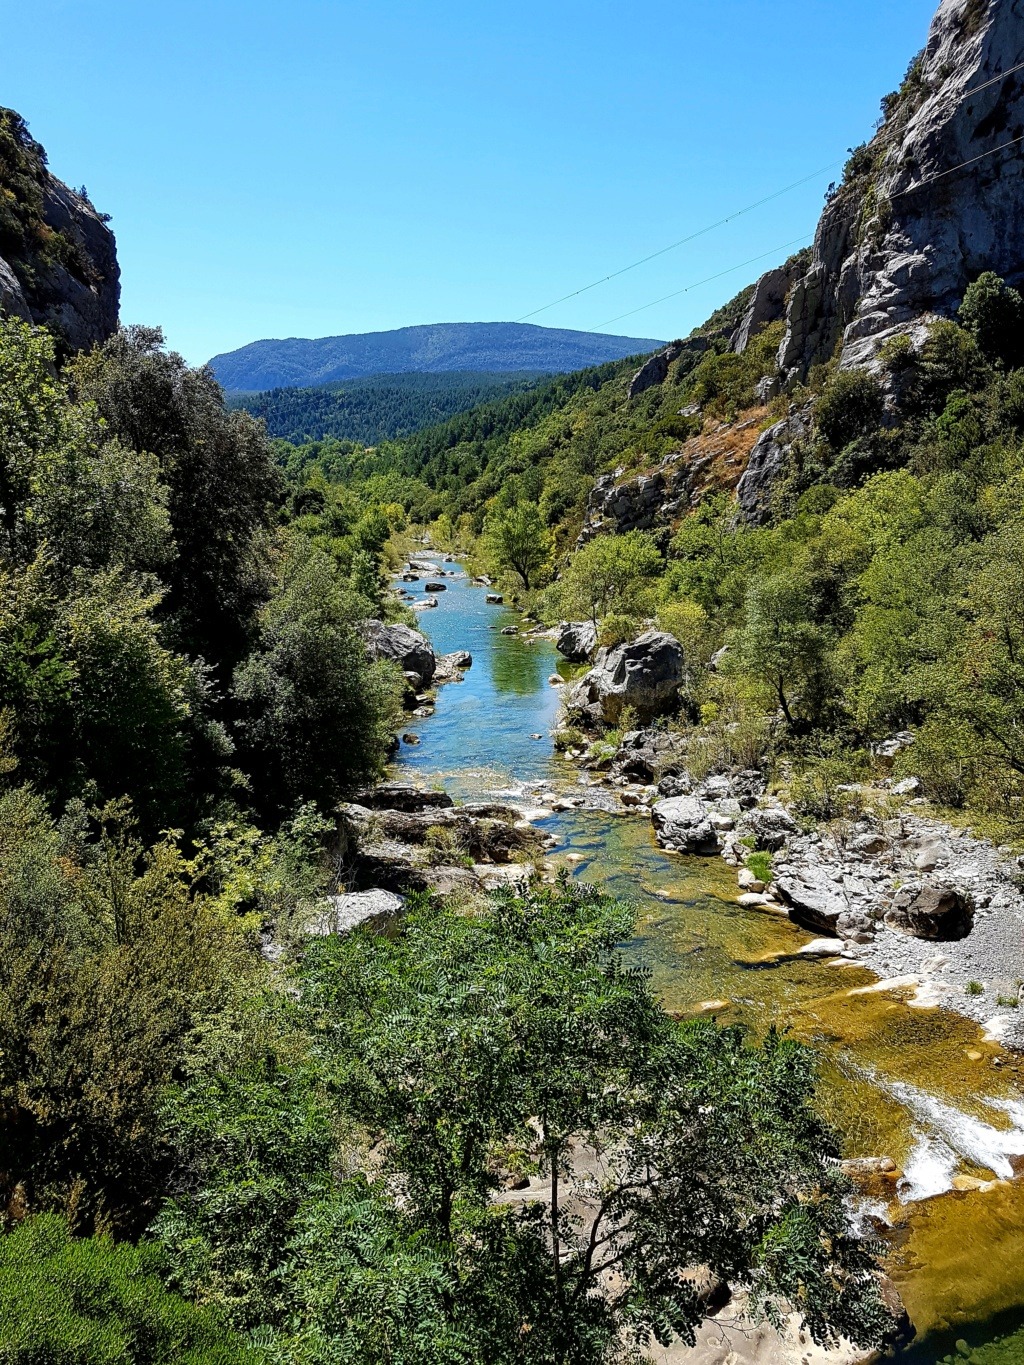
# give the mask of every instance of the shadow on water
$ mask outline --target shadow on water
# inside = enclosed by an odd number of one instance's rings
[[[1010,1170],[1008,1152],[1024,1151],[1021,1075],[990,1065],[1001,1049],[983,1040],[976,1025],[952,1011],[913,1009],[907,990],[871,990],[876,978],[855,964],[801,959],[798,951],[812,937],[781,916],[737,905],[735,873],[718,860],[683,859],[657,848],[647,821],[575,809],[551,816],[540,827],[557,841],[553,861],[571,861],[574,875],[636,905],[638,930],[624,950],[645,962],[666,1008],[681,1014],[704,1012],[762,1033],[772,1023],[819,1049],[820,1106],[843,1136],[848,1155],[889,1155],[909,1176],[885,1213],[893,1225],[886,1264],[920,1333],[920,1340],[899,1358],[909,1365],[936,1365],[962,1340],[983,1348],[982,1365],[1024,1365],[1024,1333],[998,1346],[993,1339],[1024,1324],[1024,1182],[1002,1180],[989,1189],[941,1194],[956,1173],[987,1179]],[[411,724],[423,743],[402,749],[401,767],[465,800],[514,789],[541,807],[553,791],[575,785],[578,776],[554,754],[550,733],[556,723],[560,693],[546,681],[554,671],[569,674],[550,641],[500,633],[501,626],[521,624],[516,614],[485,602],[484,591],[464,579],[450,579],[438,607],[421,613],[420,624],[440,653],[469,648],[475,660],[463,683],[440,688],[434,716]]]

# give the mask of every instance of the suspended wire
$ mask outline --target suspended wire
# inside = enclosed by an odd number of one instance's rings
[[[795,182],[702,228],[695,232],[630,264],[534,310],[514,321],[522,322],[622,275],[699,238],[740,217],[779,198],[839,165],[841,161],[834,161]]]
[[[721,278],[728,274],[769,257],[792,246],[805,245],[813,240],[813,235],[804,234],[804,236],[776,247],[759,255],[739,263],[713,275],[693,283],[660,298],[608,320],[591,329],[596,331],[604,327],[676,297]]]
[[[1017,72],[1024,69],[1024,61],[1017,65],[993,77],[982,84],[964,92],[961,98],[964,99],[979,92]]]
[[[916,191],[959,170],[972,165],[988,157],[1024,141],[1024,134],[984,153],[938,173],[892,194],[887,196],[890,200],[895,199]]]
[[[612,280],[699,238],[756,209],[781,197],[843,162],[839,159],[769,195],[728,215],[669,245],[526,314],[515,321],[522,322]],[[767,257],[796,243],[792,242],[756,257],[597,325],[597,330],[676,297]],[[1021,136],[888,196],[890,200],[904,196],[1024,141]],[[975,95],[1024,69],[1024,61],[963,93],[962,99]],[[811,239],[805,236],[795,241],[805,242]]]
[[[695,283],[613,318],[594,327],[595,331],[686,293],[693,289],[776,253],[796,243],[788,243],[780,247]],[[932,176],[887,197],[891,200],[905,196],[1004,150],[1024,142],[1024,134]],[[803,243],[814,239],[806,236],[796,241]]]

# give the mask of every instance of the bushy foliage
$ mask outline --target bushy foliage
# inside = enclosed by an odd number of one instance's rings
[[[232,1336],[213,1312],[192,1305],[163,1287],[163,1260],[156,1245],[116,1245],[106,1238],[72,1239],[65,1221],[54,1215],[40,1215],[0,1238],[0,1361],[5,1365],[172,1365],[255,1365],[265,1357]]]
[[[478,917],[423,902],[392,938],[365,933],[319,942],[305,954],[291,1020],[310,1040],[302,1061],[265,1060],[182,1094],[172,1117],[183,1185],[157,1223],[176,1286],[223,1309],[236,1324],[271,1323],[283,1351],[314,1362],[527,1361],[617,1359],[624,1344],[691,1339],[709,1304],[687,1272],[698,1267],[747,1288],[766,1313],[783,1301],[802,1313],[816,1338],[878,1341],[885,1319],[872,1278],[869,1250],[849,1234],[832,1138],[812,1109],[813,1067],[803,1049],[772,1034],[762,1045],[708,1023],[677,1025],[661,1010],[644,972],[626,964],[615,945],[630,932],[630,914],[590,889],[568,886],[552,891],[496,893]],[[348,1135],[331,1180],[329,1094]],[[528,1200],[495,1196],[523,1174],[537,1176]],[[619,1288],[601,1289],[612,1270]]]

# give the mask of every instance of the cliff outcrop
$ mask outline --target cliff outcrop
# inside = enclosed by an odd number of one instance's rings
[[[83,191],[72,190],[49,172],[43,147],[31,137],[22,117],[12,110],[0,108],[0,314],[17,317],[51,329],[62,352],[77,351],[105,341],[118,327],[120,285],[114,235]]]
[[[992,270],[1014,285],[1024,282],[1024,73],[1015,69],[1024,63],[1024,0],[941,0],[924,49],[913,62],[899,91],[883,100],[884,121],[873,140],[852,154],[841,186],[833,193],[819,222],[810,267],[789,292],[786,331],[779,351],[779,367],[785,379],[801,378],[813,362],[828,358],[840,346],[842,367],[873,366],[881,344],[900,331],[920,338],[929,319],[954,312],[967,286],[984,270]]]

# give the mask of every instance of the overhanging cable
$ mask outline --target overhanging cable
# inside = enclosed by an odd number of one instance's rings
[[[591,329],[597,331],[604,327],[688,292],[766,258],[793,246],[804,245],[813,240],[813,235],[804,234],[804,236],[776,247],[759,255],[737,264],[713,275],[693,283],[660,298],[608,320]]]
[[[597,280],[516,319],[515,322],[523,322],[559,304],[572,299],[684,245],[794,190],[839,165],[841,161],[834,161],[789,185],[708,225],[681,239]]]

